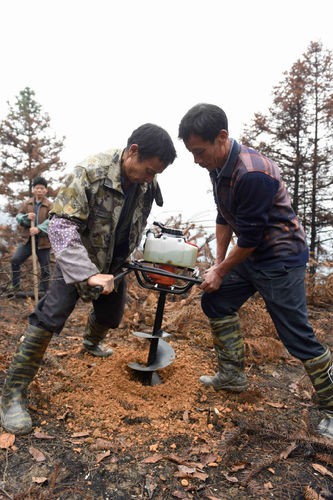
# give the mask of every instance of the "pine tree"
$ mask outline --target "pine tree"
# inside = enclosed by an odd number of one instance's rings
[[[5,211],[11,214],[15,214],[15,204],[27,196],[31,196],[33,178],[42,174],[49,182],[52,188],[51,172],[57,172],[57,181],[65,165],[60,158],[60,154],[63,148],[64,137],[58,140],[50,130],[50,118],[48,114],[43,112],[41,106],[35,99],[35,92],[27,86],[17,97],[14,106],[8,102],[9,110],[7,117],[0,124],[0,155],[2,167],[0,171],[0,193],[5,199],[7,203]]]

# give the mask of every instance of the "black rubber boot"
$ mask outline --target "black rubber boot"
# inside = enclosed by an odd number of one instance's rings
[[[303,363],[317,395],[319,409],[325,413],[325,417],[320,422],[317,428],[318,434],[333,439],[333,372],[332,357],[329,349],[327,349],[321,356],[308,360]]]
[[[1,401],[1,408],[0,412],[2,425],[5,430],[13,434],[19,435],[29,433],[32,429],[32,421],[26,407],[26,395],[28,387],[35,376],[41,364],[44,353],[52,337],[52,333],[34,326],[29,325],[20,344],[8,370],[3,390]]]
[[[218,361],[218,372],[212,376],[201,376],[199,380],[205,385],[213,387],[216,391],[223,390],[239,393],[246,390],[248,386],[247,378],[244,372],[245,360],[245,351],[243,338],[241,334],[238,313],[220,318],[211,318],[210,321],[214,346]]]
[[[108,332],[109,328],[96,322],[95,316],[93,311],[91,311],[88,318],[83,339],[83,345],[85,350],[89,353],[94,356],[101,357],[110,357],[113,353],[112,349],[104,349],[102,343],[105,337]]]

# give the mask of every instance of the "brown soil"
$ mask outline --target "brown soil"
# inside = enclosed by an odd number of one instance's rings
[[[200,309],[200,291],[195,287],[185,296],[168,295],[162,328],[173,335],[166,339],[174,349],[177,359],[159,373],[164,383],[152,386],[142,384],[127,365],[131,360],[146,364],[149,342],[131,335],[134,331],[152,332],[158,293],[141,289],[130,275],[129,302],[122,325],[108,336],[107,342],[115,351],[109,359],[99,359],[82,352],[81,340],[89,306],[80,301],[61,335],[53,338],[44,359],[44,365],[30,388],[30,407],[35,428],[32,434],[15,438],[3,431],[0,435],[0,498],[25,499],[173,499],[259,499],[306,499],[333,498],[333,441],[316,436],[314,429],[320,416],[312,401],[312,389],[300,362],[291,358],[278,340],[273,326],[259,297],[250,300],[242,309],[241,320],[246,339],[247,357],[246,371],[250,382],[249,390],[239,395],[206,389],[197,380],[202,373],[214,373],[215,361],[208,325]],[[32,299],[1,299],[1,326],[0,383],[4,381],[5,373],[33,306]],[[332,346],[332,304],[322,302],[321,306],[311,307],[310,317],[320,339]]]

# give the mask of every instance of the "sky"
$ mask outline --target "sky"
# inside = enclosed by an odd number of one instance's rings
[[[164,222],[172,215],[182,214],[182,221],[202,222],[213,230],[215,214],[208,173],[196,164],[177,137],[179,122],[188,109],[200,102],[207,102],[221,106],[228,115],[230,136],[237,139],[256,112],[266,112],[272,101],[272,90],[283,78],[283,74],[299,59],[313,41],[320,41],[325,49],[333,50],[333,36],[330,0],[231,0],[120,0],[1,0],[0,5],[0,120],[6,116],[9,102],[13,103],[21,90],[28,86],[35,91],[36,99],[50,116],[52,129],[58,137],[66,136],[62,158],[70,169],[86,156],[112,148],[123,148],[134,129],[143,123],[152,122],[164,127],[174,139],[178,159],[159,177],[164,199],[164,208],[153,207],[152,217]]]

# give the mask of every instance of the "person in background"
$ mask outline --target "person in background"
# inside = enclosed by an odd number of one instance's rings
[[[32,430],[32,420],[26,408],[26,391],[38,370],[45,351],[53,335],[61,332],[79,297],[92,301],[92,307],[89,314],[84,335],[83,345],[85,350],[92,355],[104,357],[112,355],[112,349],[104,350],[101,343],[110,328],[117,328],[123,316],[126,296],[126,277],[114,282],[114,278],[130,255],[139,244],[154,200],[160,206],[164,203],[156,178],[175,160],[176,152],[169,134],[159,126],[147,123],[139,127],[131,134],[124,149],[115,149],[90,157],[78,164],[67,178],[54,203],[49,226],[49,236],[56,259],[55,271],[49,291],[39,302],[29,318],[29,324],[7,373],[1,400],[1,424],[7,431],[16,434],[26,434]],[[101,287],[101,295],[96,295],[96,287]]]
[[[39,176],[33,179],[32,186],[33,197],[29,198],[27,201],[23,202],[16,217],[21,232],[26,239],[24,243],[18,246],[14,254],[11,259],[11,264],[12,282],[11,291],[15,292],[20,290],[21,274],[21,266],[32,254],[32,250],[31,237],[34,236],[36,244],[36,253],[40,266],[41,272],[41,276],[39,288],[40,292],[44,294],[47,290],[49,286],[50,272],[50,242],[48,236],[49,213],[52,207],[52,203],[46,197],[48,191],[47,186],[47,180],[43,177]],[[32,220],[34,223],[32,228]]]
[[[238,313],[242,304],[257,291],[261,294],[281,340],[291,355],[301,360],[317,394],[319,406],[324,415],[317,429],[319,434],[333,439],[333,370],[330,350],[318,341],[308,319],[305,289],[305,277],[308,249],[303,228],[294,212],[277,164],[269,158],[229,137],[227,116],[223,110],[216,105],[203,103],[196,105],[185,114],[179,125],[179,137],[193,156],[195,162],[208,171],[212,182],[215,201],[217,206],[216,233],[217,250],[216,263],[204,273],[202,304],[203,311],[209,319],[217,358],[218,370],[213,376],[204,375],[199,378],[202,383],[217,390],[240,392],[247,389],[248,383],[244,368],[244,343]],[[233,233],[237,236],[235,245],[229,247]]]

